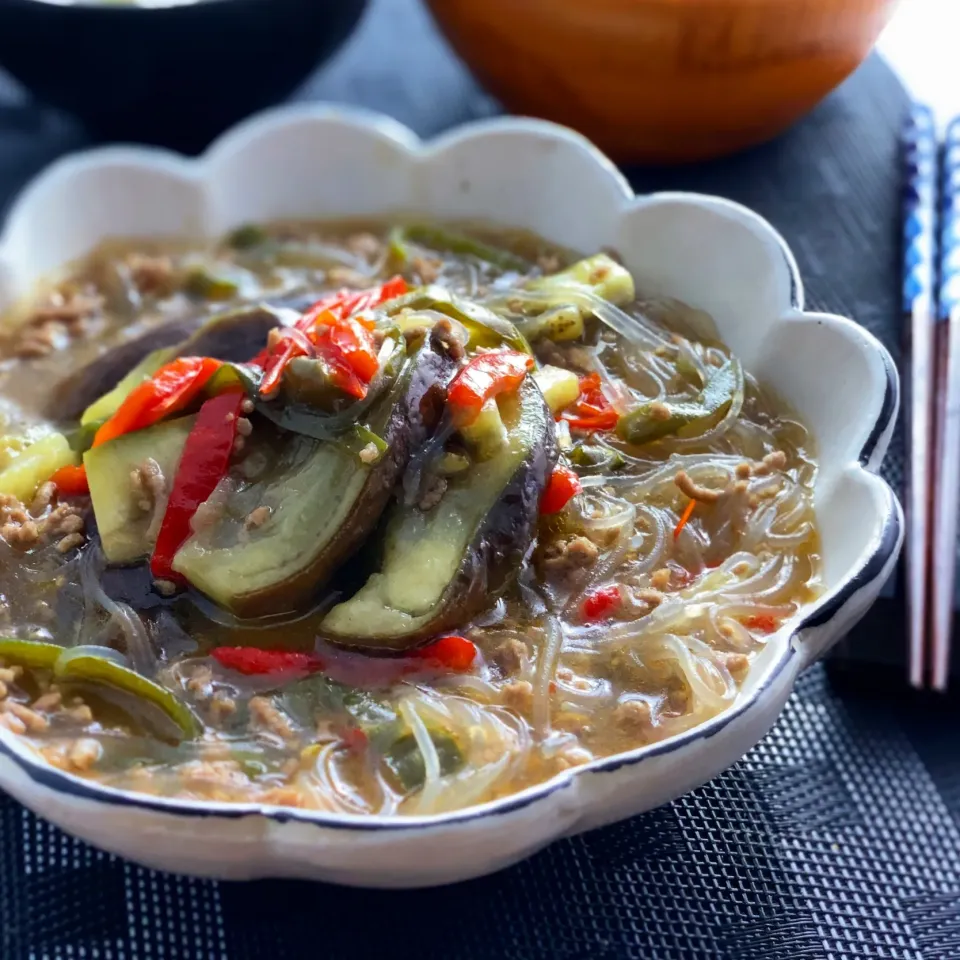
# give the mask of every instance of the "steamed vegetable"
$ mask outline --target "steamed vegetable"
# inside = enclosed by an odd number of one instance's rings
[[[76,465],[80,456],[74,451],[66,437],[59,433],[50,433],[35,440],[22,449],[0,473],[0,493],[11,495],[26,503],[33,497],[37,489],[62,467]]]
[[[157,535],[165,504],[144,501],[145,491],[137,489],[131,481],[131,474],[152,460],[162,478],[165,491],[169,491],[185,445],[194,423],[194,417],[184,417],[161,423],[147,429],[130,433],[90,450],[83,456],[97,525],[106,559],[113,564],[130,563],[150,555]]]
[[[218,520],[189,539],[175,557],[172,568],[216,602],[244,617],[294,610],[315,595],[341,563],[359,547],[377,522],[411,450],[421,445],[439,413],[428,400],[431,392],[444,386],[453,372],[452,360],[428,344],[404,364],[394,384],[369,408],[365,426],[385,441],[387,452],[364,459],[334,442],[289,433],[264,451],[272,463],[262,477],[224,492],[223,510]],[[247,520],[254,510],[261,510],[262,522],[252,526]]]
[[[669,401],[646,403],[621,417],[617,425],[617,433],[620,438],[632,444],[642,444],[670,435],[678,434],[682,436],[687,432],[695,433],[719,421],[727,413],[738,394],[742,397],[743,375],[739,362],[729,358],[721,367],[709,367],[706,381],[701,391],[693,400],[686,402]]]
[[[511,582],[530,546],[535,531],[541,495],[557,455],[552,418],[535,383],[527,379],[515,394],[501,398],[501,412],[509,435],[506,443],[495,457],[451,478],[439,502],[427,511],[416,505],[394,507],[385,525],[380,567],[352,597],[334,607],[321,623],[321,633],[340,644],[380,651],[405,650],[468,620]]]
[[[552,413],[556,416],[562,411],[578,400],[581,391],[577,375],[573,372],[556,366],[544,365],[537,371],[533,375]]]
[[[588,288],[594,294],[616,305],[623,305],[632,301],[636,295],[633,279],[629,271],[606,254],[600,253],[582,260],[559,272],[529,281],[524,285],[527,290],[549,294],[562,295],[563,291],[572,287]]]

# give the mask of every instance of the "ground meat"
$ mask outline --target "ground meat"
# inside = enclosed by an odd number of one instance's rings
[[[236,713],[237,709],[236,701],[223,690],[220,690],[215,692],[210,702],[210,715],[214,723],[219,723]]]
[[[194,671],[186,683],[187,690],[194,694],[198,700],[208,699],[211,695],[212,691],[212,682],[213,676],[211,668],[207,666],[199,666]]]
[[[785,468],[787,460],[785,452],[777,450],[766,455],[759,465],[754,468],[754,475],[759,476],[765,476],[776,471],[781,471]]]
[[[750,665],[750,661],[749,657],[742,653],[724,653],[722,657],[725,665],[735,682],[739,684],[743,682],[749,670]]]
[[[438,504],[441,500],[448,486],[448,482],[446,478],[439,476],[433,476],[428,483],[426,489],[421,498],[418,504],[418,508],[424,512],[428,511]]]
[[[652,588],[643,588],[636,591],[634,595],[635,599],[645,604],[650,608],[654,608],[660,605],[665,598],[663,593],[659,590]]]
[[[70,767],[81,772],[88,771],[100,758],[102,754],[102,747],[97,741],[89,738],[80,738],[70,748],[67,754],[67,761]]]
[[[537,264],[542,273],[547,274],[555,273],[559,271],[561,264],[559,257],[554,254],[543,254],[537,258]]]
[[[649,414],[652,419],[662,421],[666,421],[670,419],[672,415],[670,408],[665,404],[659,401],[654,401],[649,406]]]
[[[49,720],[41,714],[24,704],[8,699],[3,704],[4,710],[11,713],[24,724],[25,728],[32,733],[45,732],[49,727]]]
[[[224,510],[224,505],[222,501],[211,498],[205,501],[198,506],[191,521],[191,527],[194,532],[198,533],[213,526],[219,521],[223,514]]]
[[[297,736],[289,719],[268,697],[256,696],[249,701],[249,706],[251,717],[254,721],[285,740],[290,740]]]
[[[505,684],[501,689],[503,702],[507,707],[515,710],[520,713],[529,713],[532,707],[533,699],[533,687],[528,681],[519,680]]]
[[[462,328],[448,318],[440,318],[432,327],[430,333],[430,343],[436,350],[445,352],[450,358],[456,361],[463,359],[465,353]]]
[[[383,250],[383,242],[370,232],[359,232],[346,238],[345,245],[351,253],[365,258],[369,261],[374,261],[380,256]]]
[[[326,276],[327,281],[333,286],[342,287],[362,288],[370,285],[370,278],[364,274],[354,269],[343,266],[335,266],[328,270]]]
[[[130,473],[131,485],[135,494],[138,498],[138,506],[144,512],[149,512],[154,509],[159,498],[165,496],[165,484],[162,471],[157,461],[152,458],[147,458]]]
[[[288,807],[300,807],[304,805],[304,798],[296,788],[292,787],[273,787],[265,792],[258,798],[259,802],[266,804]]]
[[[651,724],[651,709],[649,703],[643,700],[628,700],[619,704],[613,712],[614,723],[625,732],[636,734],[648,730]]]
[[[30,506],[29,511],[33,516],[38,517],[44,514],[50,506],[57,493],[57,485],[51,481],[48,481],[39,487]]]
[[[671,572],[669,568],[661,568],[653,572],[650,579],[652,587],[660,591],[668,590],[671,582]]]
[[[16,734],[21,735],[26,732],[26,725],[17,716],[10,712],[2,711],[0,714],[0,724],[10,731]]]
[[[704,503],[714,503],[720,498],[722,491],[712,489],[704,487],[698,484],[690,478],[686,471],[680,470],[675,476],[674,481],[677,487],[689,498]]]
[[[9,544],[27,548],[43,546],[58,540],[57,549],[64,553],[83,542],[84,521],[79,507],[68,503],[60,503],[50,507],[50,491],[41,488],[31,505],[31,510],[38,508],[33,518],[22,502],[10,495],[0,494],[0,536]]]
[[[86,333],[88,319],[98,314],[102,308],[103,298],[95,293],[53,291],[45,304],[37,308],[24,325],[15,332],[12,351],[14,355],[26,359],[41,357],[66,345],[69,341]]]
[[[153,588],[162,596],[167,597],[171,597],[176,594],[178,588],[176,583],[170,580],[160,578],[153,581]]]
[[[371,464],[377,461],[380,456],[380,452],[376,444],[371,441],[368,443],[359,451],[358,456],[362,463],[367,464]]]
[[[501,643],[492,654],[493,661],[497,666],[502,676],[509,676],[518,672],[522,664],[529,657],[529,649],[526,643],[516,638],[509,638]]]
[[[403,337],[408,345],[418,342],[423,338],[428,335],[430,328],[426,325],[415,325],[417,326],[408,327],[403,330]]]
[[[593,755],[585,748],[578,746],[572,746],[566,748],[558,754],[556,762],[559,770],[567,769],[585,764],[589,762],[593,759]]]
[[[594,564],[599,556],[599,548],[588,538],[581,536],[576,536],[568,540],[558,540],[548,545],[544,553],[542,564],[545,571],[556,576],[565,576],[571,573],[588,567]]]
[[[18,665],[7,667],[0,667],[0,681],[7,685],[11,685],[15,683],[22,674],[23,668]]]
[[[443,261],[437,258],[420,256],[416,256],[411,259],[411,264],[414,270],[419,276],[423,284],[431,284],[436,282],[442,272],[443,266]]]
[[[249,530],[258,528],[264,524],[269,518],[271,514],[271,508],[265,505],[261,505],[250,512],[247,516],[244,523],[245,529]]]
[[[166,294],[172,290],[175,280],[174,268],[171,258],[167,256],[155,256],[133,253],[126,259],[126,265],[130,272],[130,277],[139,292],[146,295],[155,294]]]
[[[56,710],[61,706],[62,700],[62,694],[58,688],[52,685],[49,690],[36,699],[32,705],[32,709],[42,712],[51,712]]]

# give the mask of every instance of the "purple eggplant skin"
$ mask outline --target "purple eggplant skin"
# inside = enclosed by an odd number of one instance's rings
[[[45,412],[50,419],[57,421],[78,421],[85,410],[99,398],[114,388],[124,376],[153,351],[174,346],[189,337],[203,322],[203,317],[182,317],[152,328],[111,348],[89,363],[75,371],[54,389]]]
[[[385,526],[384,539],[388,545],[393,534],[399,547],[384,546],[382,567],[353,597],[334,608],[320,624],[320,635],[331,642],[370,653],[395,654],[411,649],[462,626],[485,609],[514,582],[536,539],[541,497],[559,456],[554,420],[535,382],[529,377],[520,388],[520,400],[529,436],[522,461],[516,467],[480,521],[442,593],[426,614],[406,616],[402,628],[392,629],[397,622],[391,612],[378,630],[374,597],[382,596],[371,584],[402,566],[403,540],[401,533],[404,511],[418,510],[417,506],[396,506]],[[491,490],[477,490],[478,500],[482,497],[489,501]],[[355,600],[359,600],[354,613],[344,614]],[[463,489],[470,489],[471,477],[465,476]]]
[[[245,307],[212,316],[206,314],[184,316],[149,329],[139,335],[117,345],[74,373],[57,387],[46,412],[51,419],[62,421],[78,420],[89,405],[114,387],[135,366],[154,350],[171,348],[171,356],[203,356],[227,362],[243,363],[250,360],[265,346],[270,329],[289,321],[294,315],[288,310],[274,309],[265,304]]]
[[[267,526],[262,537],[212,549],[205,545],[191,553],[191,540],[182,548],[174,567],[216,603],[244,619],[290,614],[311,605],[333,575],[364,544],[384,511],[412,452],[424,443],[439,421],[448,384],[458,368],[457,360],[432,339],[404,360],[395,382],[369,411],[368,427],[385,441],[387,448],[376,463],[368,467],[357,461],[356,469],[367,473],[345,516],[327,542],[318,547],[296,571],[272,581],[260,567],[252,573],[248,550],[269,551],[271,559],[280,558],[270,569],[283,568],[282,557],[303,546],[278,537],[274,544]],[[305,535],[312,533],[310,511],[331,512],[329,497],[344,496],[343,491],[303,491],[290,494],[293,499],[276,507],[278,512],[295,510]],[[290,451],[303,450],[308,458],[329,456],[329,443],[289,432],[285,441]],[[283,489],[285,473],[281,453],[276,472],[267,478],[259,500],[266,503],[271,495],[267,490]],[[214,541],[229,528],[210,531]],[[218,522],[233,523],[229,518]]]

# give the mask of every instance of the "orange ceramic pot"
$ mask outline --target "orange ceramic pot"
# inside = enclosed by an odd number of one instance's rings
[[[809,110],[861,63],[871,49],[898,0],[426,0],[449,41],[479,79],[510,111],[548,118],[578,129],[620,162],[672,162],[701,160],[730,153],[773,137]]]

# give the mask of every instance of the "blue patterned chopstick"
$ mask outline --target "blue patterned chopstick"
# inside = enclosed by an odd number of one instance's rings
[[[956,545],[958,521],[958,496],[960,492],[960,119],[954,119],[948,127],[943,152],[941,184],[940,277],[937,329],[935,344],[937,367],[935,410],[936,424],[936,442],[933,473],[934,483],[934,523],[931,568],[932,630],[932,684],[935,689],[945,690],[948,681],[956,572]]]
[[[937,156],[938,150],[935,121],[929,108],[917,104],[911,111],[903,131],[903,310],[909,329],[909,443],[907,495],[907,582],[910,656],[909,679],[913,686],[920,687],[924,684],[927,611],[927,566],[930,532],[929,498],[933,384],[933,350],[935,313]]]

